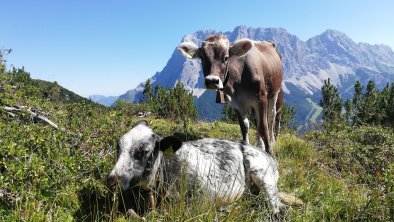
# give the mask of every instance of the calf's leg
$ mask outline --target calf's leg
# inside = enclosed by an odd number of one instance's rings
[[[278,182],[279,175],[277,169],[273,170],[274,169],[260,169],[258,170],[251,170],[251,179],[253,183],[257,186],[260,191],[264,192],[267,196],[269,204],[275,215],[279,215],[280,209],[283,205],[280,200],[280,198],[278,194],[277,182]]]

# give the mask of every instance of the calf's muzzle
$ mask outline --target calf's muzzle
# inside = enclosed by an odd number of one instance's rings
[[[106,185],[109,190],[113,192],[116,190],[117,182],[117,176],[113,174],[111,174],[107,176],[106,181]]]

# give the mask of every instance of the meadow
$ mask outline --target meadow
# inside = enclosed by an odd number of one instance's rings
[[[119,137],[131,129],[133,124],[141,120],[147,120],[156,133],[162,136],[175,135],[186,141],[204,137],[219,138],[237,141],[241,140],[239,126],[221,121],[211,122],[193,121],[185,127],[172,119],[147,116],[142,118],[135,116],[142,107],[137,105],[127,108],[109,108],[96,104],[61,87],[56,82],[52,83],[32,79],[24,69],[5,70],[4,65],[0,63],[0,127],[0,221],[126,221],[133,220],[118,209],[124,200],[122,195],[109,192],[104,183],[106,178],[116,161],[116,149]],[[394,213],[394,132],[393,128],[369,125],[353,127],[346,124],[328,128],[320,126],[302,135],[296,135],[293,130],[281,129],[274,151],[280,170],[279,190],[300,198],[305,204],[299,207],[287,207],[281,218],[284,221],[392,221]],[[144,215],[148,221],[269,221],[270,214],[263,195],[248,195],[225,207],[217,207],[215,203],[207,201],[203,194],[195,194],[195,198],[187,203],[183,197],[171,200],[160,205],[157,210]],[[32,112],[49,119],[59,127],[52,126],[42,119],[32,115]],[[252,139],[251,143],[256,144],[256,132],[253,128],[250,133]],[[5,107],[12,107],[19,110],[9,111]]]

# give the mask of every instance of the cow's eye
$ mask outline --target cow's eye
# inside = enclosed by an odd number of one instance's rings
[[[225,56],[224,58],[224,62],[227,62],[229,57],[230,56]]]

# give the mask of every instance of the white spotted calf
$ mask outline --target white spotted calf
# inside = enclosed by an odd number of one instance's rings
[[[179,180],[182,173],[186,174],[188,184],[196,185],[207,193],[215,200],[226,203],[239,199],[245,191],[254,186],[265,193],[274,214],[278,214],[282,205],[278,193],[277,184],[279,176],[277,165],[274,159],[268,154],[247,144],[219,139],[204,139],[186,142],[182,142],[174,137],[159,138],[145,122],[139,122],[127,133],[122,136],[119,142],[118,160],[115,166],[107,178],[107,186],[113,190],[118,183],[123,191],[137,187],[157,193],[159,184],[165,187],[167,193],[176,193],[176,184]],[[164,152],[171,147],[174,153],[173,157],[167,157]]]

